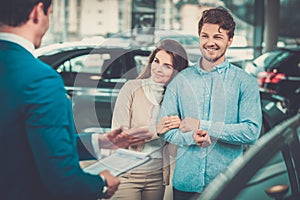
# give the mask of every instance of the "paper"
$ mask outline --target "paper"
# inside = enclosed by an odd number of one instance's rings
[[[99,160],[95,163],[83,169],[85,172],[96,175],[100,172],[104,170],[109,170],[112,175],[117,176],[118,176],[128,171],[145,163],[151,159],[149,155],[149,153],[145,153],[133,151],[125,149],[117,149],[114,153],[100,160]]]

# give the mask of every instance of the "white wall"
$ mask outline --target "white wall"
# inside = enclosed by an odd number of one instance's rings
[[[119,19],[118,15],[119,11],[118,5],[118,0],[84,0],[81,4],[81,15],[80,22],[81,26],[80,29],[80,33],[83,35],[93,35],[106,34],[107,32],[111,32],[113,33],[118,32],[119,28]]]

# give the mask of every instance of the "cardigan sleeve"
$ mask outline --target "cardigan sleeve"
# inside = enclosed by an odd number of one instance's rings
[[[131,117],[132,113],[131,110],[132,108],[131,107],[133,99],[134,85],[132,81],[127,81],[121,89],[118,96],[116,101],[112,118],[112,123],[111,128],[114,129],[121,127],[121,126],[129,128],[131,127]]]
[[[148,141],[160,138],[156,134],[156,127],[157,117],[159,110],[160,106],[155,106],[149,101],[147,99],[142,89],[141,91],[142,84],[141,80],[137,79],[138,80],[131,80],[126,83],[121,89],[116,101],[112,119],[112,130],[121,127],[121,126],[131,128],[145,126],[147,126],[153,134],[153,137]],[[152,115],[155,116],[153,119],[151,117]]]

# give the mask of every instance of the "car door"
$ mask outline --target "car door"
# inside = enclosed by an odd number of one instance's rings
[[[275,199],[270,197],[265,191],[270,191],[270,187],[272,190],[283,194],[282,197],[277,199],[300,199],[300,155],[299,157],[300,147],[299,141],[300,133],[300,114],[299,114],[283,122],[275,127],[267,134],[260,138],[258,142],[247,151],[245,155],[236,159],[229,168],[214,179],[203,192],[200,196],[200,199],[206,200],[207,199],[213,200],[234,199],[238,200],[241,199]],[[289,190],[276,190],[275,186],[282,189],[287,186]]]
[[[72,98],[74,118],[76,127],[78,132],[84,132],[97,129],[102,131],[110,128],[114,102],[121,88],[127,80],[134,78],[138,75],[140,68],[144,66],[146,58],[149,56],[150,52],[148,51],[117,48],[96,48],[90,51],[81,51],[81,54],[77,51],[76,55],[70,56],[68,58],[64,57],[64,61],[56,69],[63,79],[68,93]],[[141,59],[144,62],[140,62]]]

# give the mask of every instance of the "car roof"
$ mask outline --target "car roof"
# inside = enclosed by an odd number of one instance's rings
[[[171,38],[169,39],[183,38],[191,40],[195,40],[195,43],[199,44],[198,43],[198,36],[193,34],[189,33],[179,30],[156,30],[155,33],[155,44],[163,39]]]
[[[123,51],[140,50],[149,51],[149,49],[145,48],[132,47],[128,46],[129,47],[117,46],[108,46],[100,44],[92,44],[89,42],[79,41],[75,41],[77,42],[72,42],[58,43],[52,44],[36,49],[34,53],[36,57],[42,56],[55,54],[61,52],[77,50],[83,49],[81,50],[88,49],[92,50],[95,49],[105,49],[114,51]]]
[[[274,50],[280,50],[294,52],[300,52],[300,46],[296,46],[298,47],[283,47],[277,48]]]

